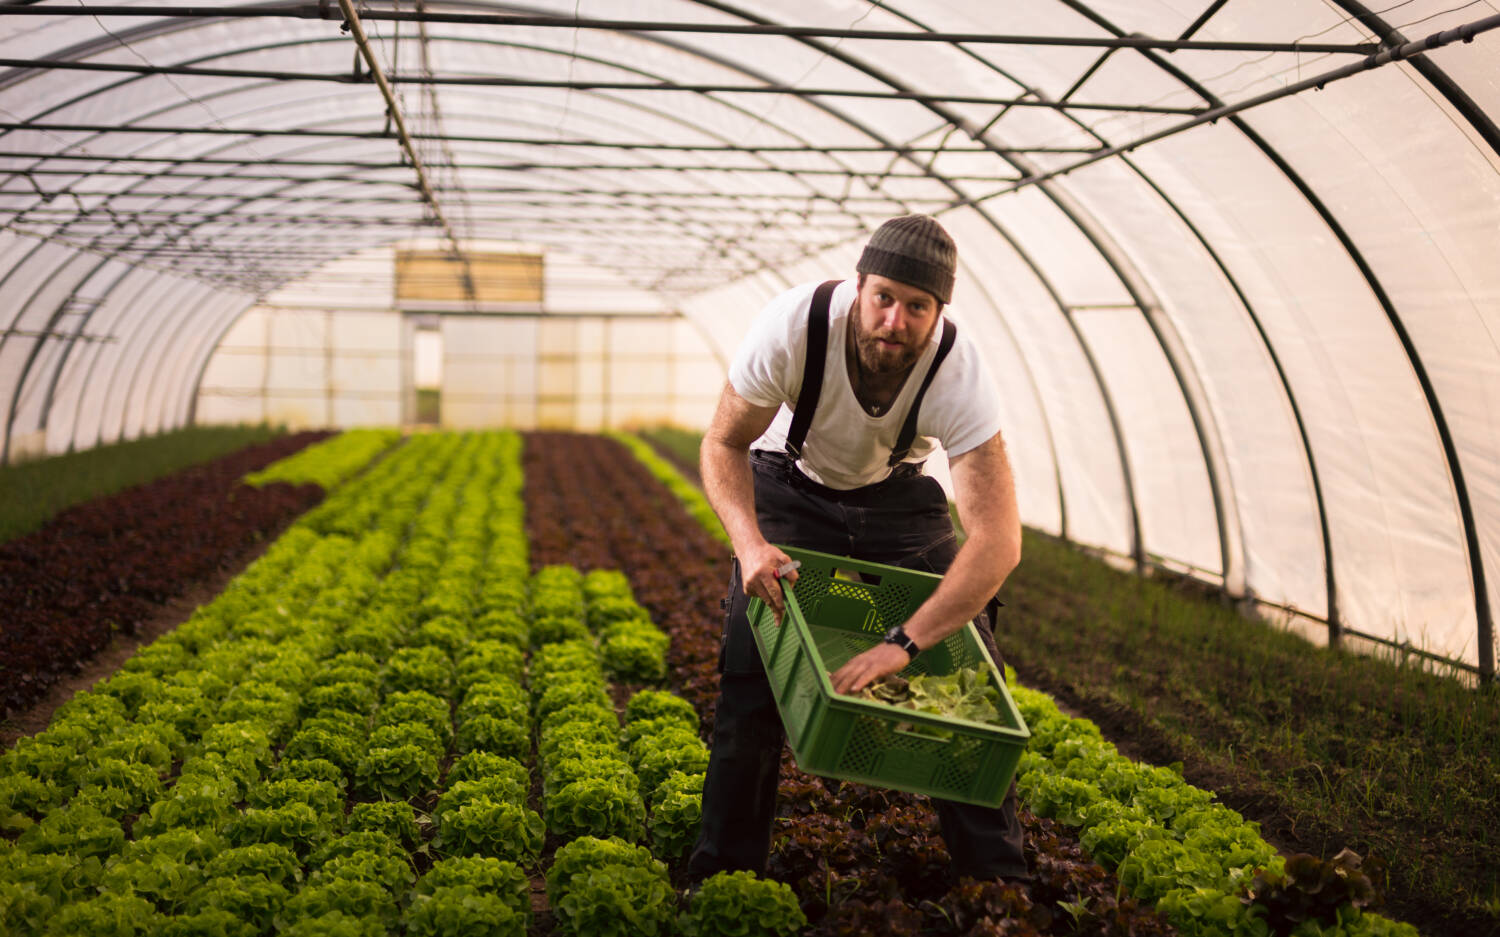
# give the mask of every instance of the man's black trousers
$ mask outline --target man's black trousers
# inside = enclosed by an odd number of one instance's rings
[[[701,834],[688,863],[690,874],[701,879],[722,870],[765,871],[770,846],[784,731],[746,615],[747,603],[736,562],[731,579],[719,666],[721,677],[712,748],[704,789]],[[757,515],[762,534],[771,542],[933,573],[945,573],[958,550],[944,489],[933,479],[902,467],[897,475],[880,483],[847,492],[826,488],[804,477],[783,454],[756,451],[751,454]],[[1001,807],[992,808],[934,800],[944,840],[949,850],[955,876],[1016,879],[1028,877],[1022,849],[1023,832],[1016,815],[1016,795],[1013,783]],[[998,664],[989,622],[983,614],[975,623]]]

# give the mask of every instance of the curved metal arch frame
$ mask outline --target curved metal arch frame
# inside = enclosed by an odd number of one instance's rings
[[[41,356],[49,341],[47,335],[52,332],[74,298],[81,284],[88,281],[105,261],[99,261],[92,270],[82,272],[78,280],[47,317],[47,324],[28,352],[8,404],[3,445],[0,445],[0,464],[8,463],[16,420],[26,394],[27,380],[35,363]],[[52,266],[34,287],[26,299],[18,305],[17,322],[56,279],[77,262],[84,261],[85,255],[74,252]],[[76,331],[64,350],[58,366],[65,360],[66,352],[81,331]],[[39,423],[40,430],[46,427],[46,396],[43,400],[43,415]],[[0,335],[0,344],[6,336]]]
[[[104,440],[103,424],[107,421],[111,401],[118,401],[119,417],[113,424],[117,431],[116,440],[125,439],[125,415],[129,408],[129,401],[114,393],[120,380],[121,369],[128,361],[137,365],[143,356],[134,350],[142,346],[149,348],[159,337],[163,328],[174,318],[170,315],[163,315],[147,337],[138,332],[133,333],[129,342],[120,346],[118,352],[107,366],[107,376],[103,376],[101,394],[105,409],[101,414],[101,431],[98,439]],[[126,306],[121,316],[122,320],[130,317],[130,310],[142,308],[142,298],[168,295],[181,287],[182,279],[175,283],[155,275],[142,283],[135,299]],[[132,387],[140,368],[133,368],[128,378],[127,391]],[[186,313],[191,314],[190,308]]]
[[[1021,351],[1021,345],[1007,318],[996,314],[995,319],[1017,353],[1024,372],[1027,385],[1031,392],[1034,405],[1040,415],[1048,452],[1053,466],[1053,476],[1057,494],[1060,534],[1066,541],[1068,528],[1067,501],[1062,475],[1060,460],[1045,397],[1042,393],[1034,371],[1026,357]],[[970,277],[977,289],[981,291],[992,308],[997,310],[1001,307],[982,280]],[[1139,530],[1139,525],[1133,519],[1132,530]],[[960,259],[960,269],[969,266]]]
[[[177,397],[172,406],[178,425],[193,425],[195,416],[197,383],[194,379],[199,372],[200,364],[206,364],[206,356],[210,356],[217,345],[215,339],[219,332],[219,322],[226,317],[234,317],[229,321],[236,321],[244,308],[245,298],[236,294],[220,293],[213,298],[220,309],[199,313],[206,319],[205,326],[200,332],[200,339],[195,347],[190,347],[182,364],[183,377],[177,382],[176,391]]]
[[[58,387],[67,363],[93,312],[82,317],[67,342],[50,376],[42,407],[41,425],[45,428],[49,425]],[[87,283],[106,269],[112,261],[108,258],[100,258],[99,262],[86,280],[80,282],[66,302],[72,302],[79,294]],[[116,274],[113,282],[105,289],[103,297],[95,303],[95,308],[106,300],[108,295],[119,282],[130,270],[129,266],[120,261],[122,269]],[[74,439],[71,432],[67,451],[73,451]]]
[[[165,33],[188,28],[195,28],[202,25],[202,21],[194,20],[185,25],[182,21],[170,22],[172,21],[156,24],[149,24],[148,27],[143,27],[143,31],[153,35],[160,35]],[[138,78],[131,78],[112,83],[104,88],[94,90],[85,95],[82,95],[67,102],[54,106],[57,107],[64,107],[70,104],[78,101],[119,87],[132,81],[138,80]],[[51,390],[56,386],[56,382],[61,373],[61,370],[67,359],[67,351],[71,350],[74,343],[70,342],[68,347],[59,363],[58,367],[54,369],[53,378],[49,385],[49,400],[51,396]],[[231,89],[227,89],[213,96],[237,94],[245,90],[246,86],[241,85]],[[316,38],[292,43],[283,43],[277,45],[296,45],[308,42],[338,41],[336,40],[325,40]],[[689,48],[678,49],[685,53],[701,57],[701,53],[698,50]],[[536,48],[538,47],[526,46],[540,52],[556,53],[559,50]],[[233,53],[218,53],[215,55],[232,54],[242,54],[247,50],[243,47],[233,50]],[[714,102],[719,106],[728,107],[733,110],[739,109],[721,101]],[[279,230],[278,226],[273,225],[263,229],[267,233]],[[172,197],[179,198],[183,197],[187,193],[173,193]],[[621,105],[626,103],[610,98],[612,104]],[[652,109],[646,108],[641,108],[644,110],[649,110],[657,114],[658,117],[667,116],[656,112]],[[298,183],[294,183],[286,187],[286,189],[295,188]],[[252,200],[248,198],[241,200],[240,204],[244,204]],[[609,64],[615,67],[625,67],[615,63],[603,63]],[[11,418],[7,425],[13,424],[14,413]],[[129,194],[128,189],[123,192],[115,194]],[[232,143],[225,143],[226,147],[235,145]],[[292,148],[289,152],[296,152],[297,148]],[[810,197],[816,197],[816,193],[810,193]],[[81,329],[87,320],[79,325]],[[720,140],[726,140],[720,134]],[[214,148],[210,148],[207,152],[212,152]],[[30,361],[26,370],[29,372]],[[201,380],[201,371],[198,379]],[[113,383],[112,377],[109,383]],[[133,394],[133,382],[131,391]],[[315,181],[313,180],[302,180],[305,181]],[[710,343],[711,348],[715,347]],[[204,364],[206,368],[206,358]],[[635,105],[625,105],[628,106],[637,106]],[[293,223],[289,220],[289,224]],[[159,113],[159,111],[153,113]]]
[[[1469,536],[1471,555],[1471,567],[1476,577],[1476,596],[1482,621],[1488,621],[1487,617],[1484,613],[1487,605],[1487,594],[1482,590],[1483,573],[1482,566],[1473,565],[1480,562],[1477,550],[1477,541],[1475,537],[1471,519],[1467,516],[1471,511],[1468,501],[1466,489],[1463,485],[1461,472],[1457,464],[1456,451],[1452,449],[1451,440],[1448,445],[1451,470],[1454,472],[1455,484],[1462,491],[1461,508],[1466,514],[1466,532]],[[1435,414],[1439,423],[1443,428],[1443,434],[1447,440],[1446,422],[1442,419],[1440,409],[1436,409],[1437,403],[1435,397],[1430,396],[1431,405],[1435,408]],[[1414,367],[1425,379],[1425,372],[1420,364],[1420,360],[1415,358],[1415,348],[1408,346],[1408,353],[1413,356]],[[1409,337],[1404,336],[1404,328],[1397,319],[1393,325],[1404,338],[1404,343],[1409,343]],[[1373,272],[1363,264],[1361,257],[1358,261],[1360,268],[1368,276],[1373,277]],[[1284,161],[1278,160],[1277,165],[1285,173],[1289,173],[1290,167],[1286,165]],[[1387,307],[1389,312],[1393,314],[1394,310],[1389,308],[1389,300],[1381,293],[1383,302]],[[1299,184],[1299,190],[1303,191],[1305,195],[1311,197],[1311,192]],[[1431,388],[1424,379],[1424,391],[1431,395]],[[1325,210],[1324,215],[1325,219],[1332,224],[1332,218],[1327,215]],[[1346,247],[1352,247],[1345,238],[1341,238],[1344,242]],[[1485,138],[1493,141],[1495,137],[1491,134]],[[1264,150],[1264,142],[1252,137],[1259,142]],[[1243,123],[1236,118],[1235,122],[1237,126]],[[1247,131],[1246,127],[1240,126],[1241,131]],[[1378,288],[1378,284],[1372,282],[1372,286]]]
[[[1062,188],[1042,181],[1037,187],[1092,245],[1141,312],[1177,382],[1198,439],[1216,516],[1224,588],[1244,587],[1242,528],[1223,446],[1201,380],[1171,322],[1160,314],[1160,306],[1133,261],[1114,245],[1101,224]],[[1035,169],[1020,154],[996,152],[982,134],[970,135],[1001,158],[1030,177]],[[1144,565],[1145,557],[1132,478],[1128,485],[1136,535],[1135,553],[1138,570]],[[1069,310],[1062,306],[1082,348],[1086,349],[1102,387],[1106,385]],[[964,127],[963,121],[940,106],[932,106],[934,111],[954,127]],[[1118,436],[1121,464],[1128,472],[1129,460],[1122,429]],[[984,64],[1037,93],[1028,83],[1020,82],[985,59]],[[917,18],[896,13],[918,28],[927,29]]]
[[[1117,439],[1117,446],[1120,450],[1121,464],[1123,469],[1128,473],[1128,460],[1124,457],[1123,446],[1123,439],[1118,432],[1118,420],[1114,410],[1112,401],[1109,396],[1097,367],[1085,343],[1083,343],[1079,334],[1080,346],[1093,369],[1112,422],[1115,427]],[[1137,544],[1137,552],[1139,552],[1139,524],[1136,518],[1133,484],[1127,478],[1127,488],[1131,493],[1129,500],[1132,517],[1132,534]],[[874,133],[868,128],[863,126],[857,121],[850,120],[847,116],[839,114],[829,107],[819,105],[821,109],[827,110],[845,123],[858,128],[874,139],[882,139],[879,135]],[[1029,257],[1022,253],[1023,260],[1046,286],[1051,295],[1058,297],[1057,291],[1041,272],[1035,263]],[[1015,247],[1019,246],[1013,236],[1008,233],[997,221],[984,212],[980,212],[993,227],[1000,232],[1005,239]],[[918,166],[926,176],[941,180],[952,190],[952,185],[933,172],[930,166],[922,166],[918,162]],[[703,51],[692,47],[680,47],[679,50],[691,55],[703,57]],[[736,63],[720,62],[725,65],[743,73],[754,74]],[[159,28],[150,30],[154,34],[170,30],[167,28],[174,24],[151,24]],[[821,49],[822,43],[818,42],[810,42],[809,44],[827,53],[827,49]],[[887,84],[897,87],[899,83],[893,82],[886,78],[882,78]],[[724,101],[716,101],[715,103],[721,106],[727,106]],[[790,170],[787,174],[795,178],[796,173]],[[1070,325],[1074,328],[1076,334],[1076,325],[1070,321]],[[955,189],[954,193],[958,196],[963,195]],[[1054,466],[1056,463],[1056,457],[1054,452]],[[1059,490],[1060,499],[1063,493]],[[765,76],[756,76],[761,77],[763,81]]]
[[[179,278],[178,282],[169,284],[163,296],[163,306],[172,312],[160,316],[154,333],[144,343],[144,348],[137,358],[137,366],[131,368],[128,381],[124,386],[121,398],[124,402],[121,423],[122,431],[129,431],[129,412],[149,412],[152,391],[164,376],[161,370],[149,365],[165,353],[165,344],[162,340],[163,332],[169,329],[178,334],[196,318],[198,311],[194,304],[197,292],[202,291],[211,295],[212,287],[196,279]],[[147,372],[144,389],[141,384],[143,370]],[[171,306],[164,303],[167,296],[172,296]],[[139,409],[134,405],[140,394]],[[148,422],[142,419],[142,430]]]
[[[1495,678],[1494,630],[1475,518],[1454,440],[1431,380],[1400,315],[1373,269],[1331,210],[1279,152],[1237,113],[1225,118],[1270,159],[1319,216],[1350,257],[1382,309],[1405,353],[1422,390],[1439,436],[1454,487],[1463,526],[1469,561],[1479,637],[1480,677],[1487,683]],[[1140,50],[1146,58],[1215,107],[1223,103],[1200,83],[1150,50]],[[1115,31],[1119,30],[1089,10],[1080,0],[1056,0],[1087,15],[1103,27]],[[1434,74],[1441,74],[1441,69],[1429,60],[1427,67]],[[1475,130],[1485,135],[1484,129],[1476,126]],[[1473,119],[1472,103],[1468,118]],[[1495,139],[1492,131],[1486,138]],[[1415,56],[1412,61],[1427,57]]]
[[[1382,293],[1381,302],[1414,366],[1437,423],[1463,518],[1476,602],[1480,677],[1487,682],[1495,680],[1496,672],[1496,634],[1483,565],[1483,555],[1467,487],[1461,471],[1456,445],[1449,432],[1432,386],[1409,335],[1394,309]],[[1470,124],[1496,153],[1500,155],[1500,129],[1430,56],[1418,55],[1407,60]],[[1338,5],[1358,18],[1365,27],[1377,34],[1384,45],[1398,46],[1406,41],[1402,33],[1358,0],[1334,0]]]
[[[187,419],[189,424],[196,422],[197,404],[201,394],[202,381],[212,360],[214,352],[232,327],[255,305],[253,299],[247,299],[245,303],[237,308],[232,308],[216,328],[205,329],[206,340],[200,350],[195,369],[196,375],[190,385],[189,404]]]
[[[229,54],[242,54],[246,51],[257,51],[262,49],[322,42],[336,42],[341,41],[336,39],[313,38],[278,44],[272,46],[242,47],[228,52],[216,53],[220,55]],[[513,43],[506,43],[493,40],[475,40],[465,37],[455,40],[451,37],[444,37],[452,41],[480,41],[489,44],[498,44],[515,46],[553,54],[560,54],[560,50]],[[135,76],[111,84],[105,89],[97,89],[63,104],[58,106],[64,106],[68,103],[75,103],[85,97],[111,90],[145,76]],[[608,96],[602,96],[612,104],[639,108],[650,112],[659,117],[670,116],[654,109],[645,108],[639,105],[630,104]],[[664,43],[686,54],[703,57],[700,51],[691,47],[682,46],[672,43]],[[182,21],[175,21],[174,25],[179,29],[193,28],[200,21],[190,21],[186,24]],[[736,110],[742,109],[716,99],[711,99],[718,106]],[[220,94],[233,94],[247,86],[238,86],[234,89],[228,89]],[[628,67],[612,62],[601,62],[610,66],[624,69]],[[767,165],[767,169],[774,171],[786,171],[781,168]],[[152,34],[159,34],[162,30],[152,30]],[[817,193],[809,193],[809,197],[817,197]],[[716,135],[721,141],[727,139],[720,135]],[[283,152],[297,152],[294,148]],[[214,149],[210,149],[204,152],[212,153]],[[652,36],[652,41],[661,41]],[[225,144],[226,148],[234,144]],[[728,66],[730,63],[720,63]],[[274,227],[265,230],[275,230]],[[846,172],[853,171],[846,168]],[[252,199],[242,200],[247,202]]]
[[[87,434],[82,432],[80,419],[86,399],[92,396],[107,403],[109,389],[113,383],[113,377],[125,355],[125,349],[122,345],[114,355],[104,355],[100,349],[94,349],[88,364],[89,379],[81,387],[81,393],[75,405],[74,439],[84,441]],[[132,267],[114,286],[109,299],[127,308],[121,315],[126,317],[130,304],[138,299],[154,280],[150,277],[151,272]],[[82,448],[90,448],[104,443],[107,438],[105,412],[101,409],[99,413],[99,426]]]
[[[1160,303],[1145,304],[1137,291],[1134,279],[1115,265],[1111,253],[1103,247],[1090,229],[1080,225],[1080,229],[1112,267],[1144,316],[1178,382],[1184,401],[1190,410],[1199,438],[1200,447],[1205,453],[1205,466],[1218,514],[1218,528],[1220,532],[1220,549],[1224,559],[1223,572],[1224,589],[1232,594],[1245,594],[1245,580],[1244,571],[1232,580],[1232,570],[1237,566],[1242,569],[1242,558],[1234,564],[1228,560],[1233,552],[1244,553],[1244,536],[1238,518],[1238,504],[1234,514],[1226,513],[1222,503],[1226,498],[1235,498],[1232,492],[1221,494],[1217,481],[1218,475],[1215,471],[1214,455],[1218,457],[1219,472],[1229,478],[1229,468],[1220,437],[1220,431],[1211,422],[1212,436],[1206,436],[1194,403],[1199,399],[1203,407],[1203,417],[1212,422],[1212,407],[1196,369],[1181,370],[1181,361],[1190,361],[1191,357],[1185,349],[1172,321],[1161,313]],[[1310,446],[1307,441],[1307,433],[1292,389],[1277,355],[1260,323],[1260,319],[1241,287],[1217,251],[1185,212],[1148,173],[1126,155],[1122,153],[1121,160],[1156,193],[1196,238],[1229,282],[1254,325],[1275,365],[1277,372],[1293,411],[1300,435],[1304,441],[1304,448],[1313,478],[1314,496],[1319,512],[1319,525],[1322,530],[1325,547],[1326,599],[1332,612],[1335,596],[1331,541],[1328,534],[1328,515],[1323,501],[1322,488],[1317,480],[1317,469]],[[1061,99],[1067,99],[1087,81],[1109,57],[1120,49],[1111,48],[1099,56],[1095,62],[1068,90]],[[1082,121],[1072,112],[1060,108],[1057,114],[1104,145],[1109,145],[1109,141],[1092,127]],[[969,49],[959,49],[992,69],[1003,74],[1024,87],[1030,87],[1000,67]],[[1208,21],[1209,13],[1205,13],[1185,34],[1191,34]],[[1123,32],[1102,21],[1099,22],[1118,36],[1124,36]],[[1059,204],[1059,208],[1063,208],[1076,225],[1079,221],[1072,211]],[[1043,188],[1058,205],[1058,199],[1047,184],[1043,184]],[[1005,114],[1003,110],[981,133],[985,132]],[[1136,564],[1142,564],[1142,552],[1136,552]],[[1041,99],[1044,95],[1032,86],[1031,91]],[[1192,394],[1188,388],[1190,383],[1195,386]],[[921,25],[913,19],[906,18],[915,25]],[[1075,7],[1075,3],[1065,3],[1065,6]],[[1140,273],[1134,273],[1134,264],[1130,264],[1135,277]],[[1022,168],[1030,175],[1032,169]],[[1237,543],[1240,550],[1233,550]],[[1118,254],[1124,259],[1124,251]],[[1213,445],[1208,445],[1212,438]]]
[[[68,355],[68,351],[70,351],[74,343],[70,341],[69,344],[65,350],[64,355],[60,360],[58,365],[53,372],[53,377],[49,385],[49,389],[48,398],[51,399],[51,389],[56,386],[56,382],[61,373],[62,367],[66,362]],[[24,385],[25,378],[29,372],[34,360],[35,356],[34,353],[31,358],[29,358],[22,377],[18,383],[18,387]],[[220,93],[225,95],[237,93],[244,90],[244,86],[238,86],[233,89],[227,89]],[[13,405],[10,417],[7,422],[7,426],[13,426],[15,416],[14,407]],[[279,230],[279,226],[272,225],[264,229],[268,232]],[[112,84],[107,90],[111,90],[114,88],[127,82],[123,81]],[[187,193],[174,193],[172,197],[181,198]],[[55,314],[60,314],[66,303],[59,305],[59,311]],[[66,106],[67,103],[73,103],[83,98],[78,98],[71,102],[66,102],[62,105],[58,106]],[[84,321],[80,323],[80,330],[87,322],[87,316]],[[298,183],[294,183],[284,188],[295,188]],[[101,89],[98,91],[92,92],[91,94],[101,93],[105,89]],[[239,203],[243,204],[251,200],[249,199],[244,199]],[[130,194],[128,189],[123,192],[115,194]],[[34,352],[40,349],[41,345],[39,343],[34,350]],[[232,143],[226,143],[225,147],[235,145]],[[295,152],[298,148],[292,148],[289,152]],[[288,225],[294,223],[294,219],[288,221]],[[304,181],[318,181],[309,179]],[[7,450],[9,440],[7,436]],[[44,415],[43,422],[45,426],[45,417]],[[129,79],[126,81],[133,80],[135,79]],[[177,107],[181,105],[173,105]],[[208,152],[212,152],[211,148]]]
[[[44,242],[37,241],[26,254],[15,262],[0,278],[0,293],[4,290],[12,278],[34,257],[46,246]],[[0,449],[0,464],[8,464],[11,444],[11,433],[12,419],[6,419],[3,445]],[[20,396],[24,383],[24,373],[15,383],[8,409],[14,414],[15,402]],[[28,371],[41,343],[40,339],[28,354],[27,361],[23,368]],[[4,349],[6,342],[10,336],[8,327],[4,332],[0,332],[0,352]],[[25,303],[17,307],[17,313],[13,322],[18,322],[25,309]]]

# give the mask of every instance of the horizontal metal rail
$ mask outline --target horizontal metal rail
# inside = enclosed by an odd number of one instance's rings
[[[917,179],[931,181],[931,175],[915,172],[864,172],[846,169],[763,166],[739,166],[709,163],[697,164],[559,163],[529,160],[509,162],[458,162],[447,168],[504,172],[561,171],[637,172],[678,174],[682,172],[857,177],[878,174],[881,179]],[[83,153],[50,153],[42,151],[0,151],[0,160],[11,158],[45,160],[61,162],[75,161],[183,165],[224,165],[250,167],[270,166],[337,167],[352,171],[389,171],[410,169],[405,162],[363,162],[348,160],[285,159],[214,157],[166,157],[125,154]],[[980,174],[953,174],[944,179],[977,182],[1003,182],[1019,179],[1014,175]],[[0,172],[24,175],[37,169],[0,166]],[[307,181],[320,181],[328,177],[307,177]],[[234,178],[252,179],[252,174]],[[392,180],[378,180],[406,185]]]
[[[1119,36],[1070,36],[934,31],[865,29],[767,24],[634,20],[493,13],[489,14],[408,10],[379,10],[364,8],[358,14],[363,20],[598,30],[624,32],[657,32],[967,44],[1086,47],[1111,49],[1198,50],[1212,51],[1371,54],[1380,48],[1375,43],[1282,42],[1164,39],[1141,35]],[[328,4],[272,4],[252,6],[138,6],[91,4],[79,7],[46,6],[0,7],[0,15],[55,16],[69,15],[221,19],[283,17],[336,20],[343,17]]]
[[[436,76],[408,74],[385,77],[389,84],[582,90],[788,95],[798,97],[835,97],[1031,108],[1187,115],[1201,114],[1204,109],[1134,104],[1046,101],[1028,97],[1001,98],[979,95],[949,95],[918,91],[827,88],[808,88],[781,84],[749,85],[701,83],[605,81],[576,79],[554,80],[500,76]],[[134,74],[319,82],[352,85],[371,83],[368,73],[331,73],[90,62],[56,59],[0,58],[0,67],[49,71],[62,70]]]
[[[695,192],[587,187],[553,188],[541,186],[483,186],[458,188],[433,185],[432,191],[520,197],[467,201],[477,207],[509,205],[524,206],[597,206],[650,208],[675,207],[673,201],[688,205],[722,201],[721,210],[789,212],[800,215],[864,205],[882,209],[903,203],[947,205],[951,197],[944,195],[922,197],[878,195],[824,195],[816,194]],[[39,198],[42,203],[69,197],[108,199],[118,212],[132,211],[120,205],[134,200],[203,202],[229,199],[260,202],[331,204],[410,204],[411,197],[384,195],[318,196],[260,192],[252,196],[198,191],[136,189],[126,192],[72,188],[55,192],[0,189],[0,199]],[[104,170],[89,172],[87,177],[110,176],[156,180],[196,179],[307,182],[341,181],[334,176],[309,180],[305,177],[258,174],[254,176],[227,176],[221,173],[154,173]],[[79,170],[44,169],[28,171],[29,175],[79,176]],[[348,179],[349,184],[371,183],[364,179]],[[29,210],[0,208],[0,212]],[[390,185],[377,179],[374,184]]]
[[[1128,142],[1100,149],[1083,158],[1051,170],[1029,175],[994,192],[965,201],[960,204],[976,204],[1033,185],[1066,175],[1079,169],[1202,125],[1310,90],[1320,90],[1328,84],[1380,67],[1411,58],[1456,42],[1472,42],[1477,35],[1500,27],[1500,13],[1388,49],[1361,60],[1244,100],[1207,109],[1188,120],[1136,138]]]
[[[1091,153],[1101,147],[1063,146],[1013,147],[886,145],[766,145],[670,144],[648,141],[611,141],[576,139],[556,139],[481,135],[408,133],[409,139],[488,143],[555,148],[621,149],[630,151],[763,154],[786,153],[862,153],[883,155],[1046,154]],[[396,139],[390,131],[359,132],[302,128],[244,128],[220,126],[105,124],[0,121],[0,130],[49,132],[197,134],[380,140]]]

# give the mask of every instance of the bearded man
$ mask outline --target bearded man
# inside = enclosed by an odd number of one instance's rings
[[[784,605],[780,581],[790,561],[780,544],[945,575],[939,587],[909,620],[831,675],[835,692],[852,693],[907,666],[914,657],[972,621],[998,665],[992,630],[998,589],[1020,560],[1020,526],[1013,481],[1001,435],[999,396],[973,338],[943,314],[955,283],[957,246],[938,221],[923,214],[890,219],[873,232],[856,265],[857,279],[800,285],[773,299],[759,314],[738,350],[700,454],[704,490],[728,533],[735,553],[719,661],[720,691],[704,792],[702,829],[689,863],[689,874],[700,880],[722,870],[766,871],[784,732],[745,611],[751,596],[764,600],[780,616]],[[934,801],[955,878],[1028,879],[1013,783],[1000,808]],[[923,462],[940,444],[949,457],[956,505],[967,539],[959,546],[943,486],[923,472]]]

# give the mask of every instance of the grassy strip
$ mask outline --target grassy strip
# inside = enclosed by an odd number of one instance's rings
[[[261,426],[211,426],[191,427],[152,436],[0,468],[0,543],[37,529],[58,512],[70,506],[161,477],[189,466],[208,461],[240,448],[284,434],[284,428]]]
[[[1008,583],[1001,639],[1008,657],[1028,679],[1063,689],[1091,712],[1111,713],[1162,741],[1162,760],[1183,759],[1225,796],[1232,787],[1262,807],[1257,813],[1276,837],[1304,851],[1330,855],[1343,846],[1388,860],[1392,909],[1419,921],[1450,912],[1467,915],[1466,927],[1500,925],[1500,809],[1494,793],[1496,751],[1500,751],[1500,711],[1492,692],[1474,691],[1410,664],[1321,649],[1163,579],[1142,579],[1119,571],[1050,539],[1028,534],[1024,561]]]
[[[702,436],[700,432],[672,426],[659,426],[639,431],[638,435],[670,452],[681,462],[686,465],[695,466],[699,463]]]
[[[712,508],[701,491],[673,466],[654,452],[649,444],[635,436],[624,433],[609,433],[608,435],[626,446],[646,468],[681,500],[690,514],[711,534],[725,544],[729,544],[729,539]]]
[[[396,429],[352,429],[246,476],[245,483],[257,488],[273,482],[284,482],[292,484],[316,483],[327,492],[351,477],[400,440],[400,431]]]

